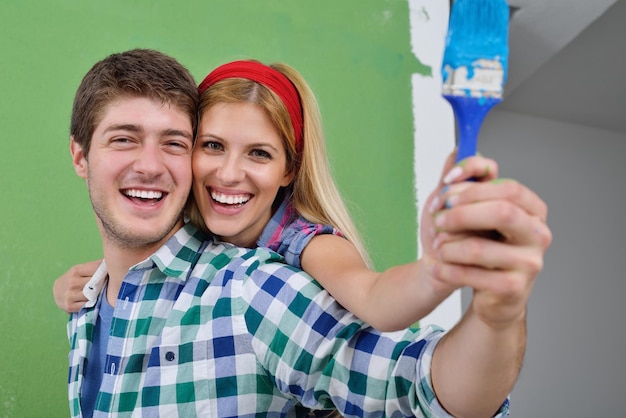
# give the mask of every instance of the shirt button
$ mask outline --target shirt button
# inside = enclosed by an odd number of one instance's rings
[[[175,355],[174,352],[170,351],[165,354],[166,361],[173,361],[175,359]]]

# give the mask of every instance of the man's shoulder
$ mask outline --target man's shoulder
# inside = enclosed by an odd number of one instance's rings
[[[314,280],[302,270],[286,263],[284,257],[270,249],[259,247],[251,249],[238,247],[228,243],[209,241],[198,260],[197,266],[210,266],[211,268],[205,270],[205,275],[211,275],[210,271],[220,275],[226,275],[229,279],[233,278],[243,280],[251,278],[264,280],[269,276],[283,280],[302,280],[308,282]]]
[[[313,278],[300,268],[287,264],[282,256],[270,250],[263,248],[259,248],[248,252],[242,256],[237,268],[234,272],[234,277],[247,283],[249,288],[258,288],[267,291],[271,294],[277,293],[279,288],[282,291],[289,289],[288,293],[294,292],[313,297],[323,291],[323,287]]]
[[[208,239],[198,261],[198,264],[209,264],[219,270],[228,270],[232,271],[239,270],[240,268],[253,270],[259,268],[263,268],[267,265],[271,265],[275,268],[285,267],[289,268],[290,266],[286,265],[283,257],[277,253],[266,248],[247,248],[239,247],[229,243],[220,242],[212,239]]]

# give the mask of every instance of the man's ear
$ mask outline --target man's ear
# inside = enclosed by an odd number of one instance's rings
[[[75,141],[73,136],[70,136],[70,152],[72,157],[72,161],[77,175],[83,178],[87,178],[88,170],[88,164],[85,153],[84,155],[82,146]]]

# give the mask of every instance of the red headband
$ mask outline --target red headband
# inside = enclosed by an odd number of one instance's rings
[[[235,61],[220,66],[207,75],[197,88],[200,94],[217,82],[229,78],[242,78],[251,80],[260,83],[278,95],[288,110],[294,131],[295,135],[297,154],[301,155],[302,148],[303,122],[302,109],[298,93],[295,87],[285,75],[278,71],[270,67],[255,61]]]

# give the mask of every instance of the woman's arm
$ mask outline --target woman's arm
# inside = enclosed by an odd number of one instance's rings
[[[369,269],[353,245],[344,238],[334,235],[318,235],[311,239],[301,255],[302,268],[313,277],[345,308],[373,327],[382,331],[393,331],[405,328],[413,324],[428,313],[450,294],[451,289],[446,288],[437,289],[428,282],[429,278],[423,262],[418,261],[404,265],[393,267],[381,273]]]
[[[83,292],[83,287],[92,276],[100,264],[102,260],[97,260],[77,265],[72,267],[60,277],[56,279],[53,285],[53,296],[58,307],[68,313],[78,312],[87,300]]]
[[[442,281],[429,274],[428,267],[434,263],[433,236],[429,231],[435,230],[431,213],[422,216],[421,232],[424,256],[419,261],[392,267],[381,273],[369,269],[352,244],[345,239],[334,235],[320,235],[313,237],[301,254],[301,264],[303,269],[312,276],[334,296],[337,301],[365,322],[382,331],[393,331],[405,328],[415,323],[429,313],[458,287]],[[472,157],[456,167],[446,179],[442,176],[441,187],[470,178],[480,181],[491,181],[497,176],[497,166],[494,161],[481,157]],[[433,200],[431,207],[438,208],[438,202]],[[443,193],[440,189],[434,193],[439,195]]]

